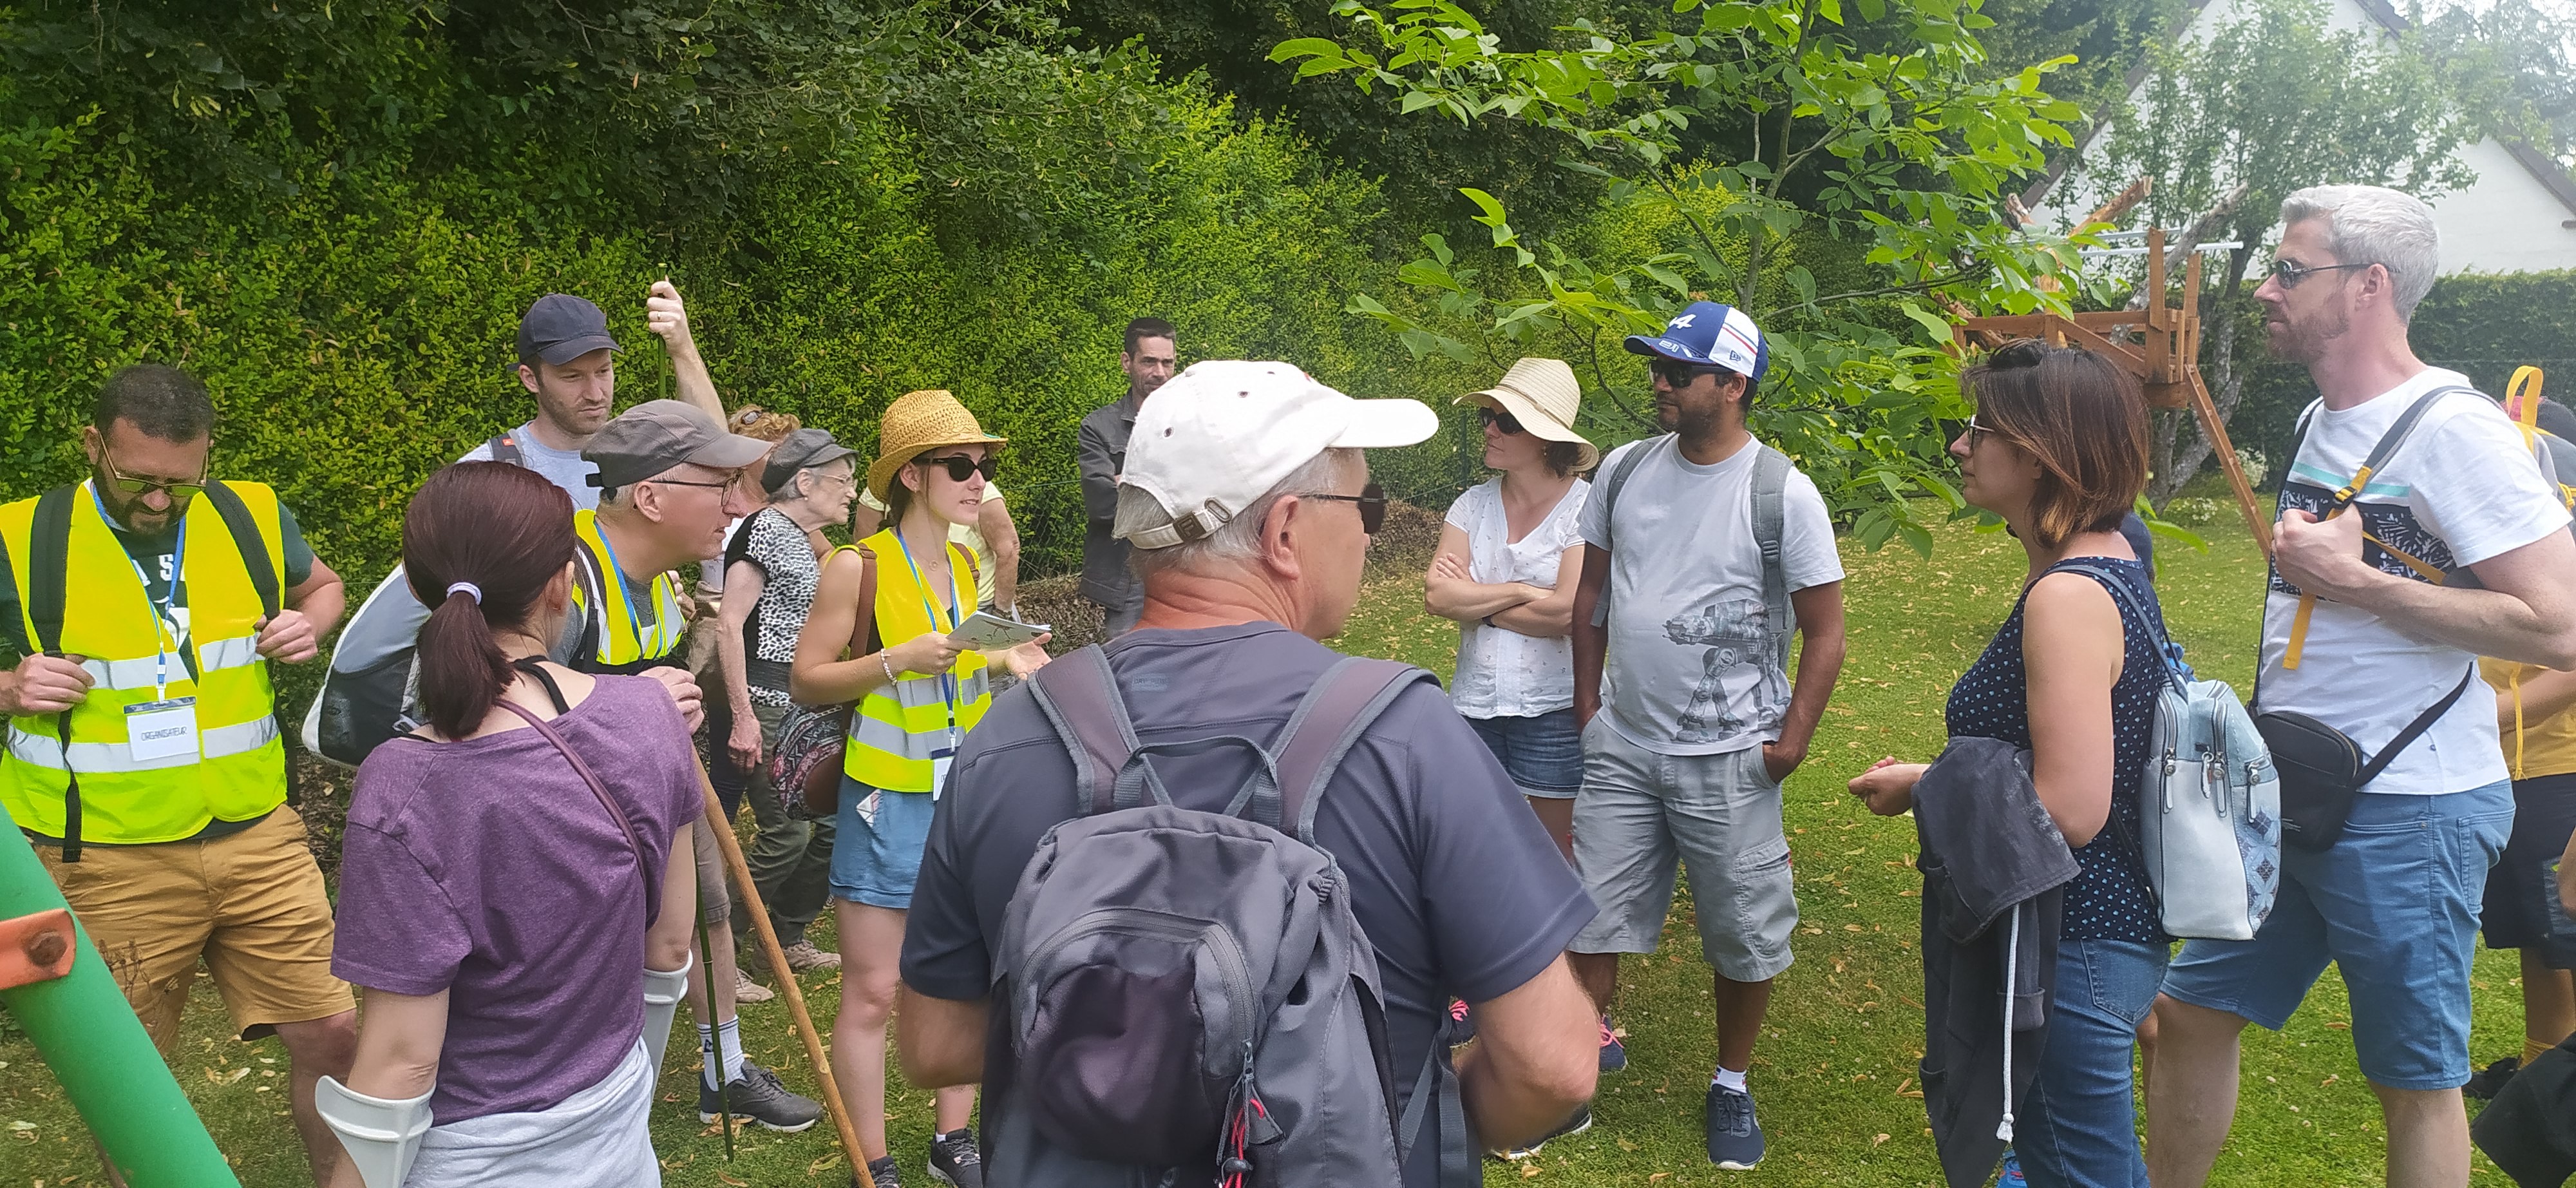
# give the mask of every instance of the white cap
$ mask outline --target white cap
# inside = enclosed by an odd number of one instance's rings
[[[1203,538],[1252,505],[1295,470],[1332,448],[1398,448],[1423,442],[1439,430],[1437,414],[1413,399],[1356,400],[1319,382],[1287,363],[1220,360],[1193,364],[1149,395],[1136,418],[1125,457],[1122,484],[1149,494],[1171,519],[1160,525],[1118,525],[1117,535],[1141,549],[1159,549]]]

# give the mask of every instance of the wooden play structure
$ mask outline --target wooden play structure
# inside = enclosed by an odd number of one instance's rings
[[[1962,356],[2018,339],[2037,338],[2056,346],[2080,346],[2109,358],[2140,378],[2150,408],[2191,408],[2213,446],[2216,461],[2229,480],[2242,514],[2267,556],[2272,548],[2270,521],[2260,508],[2196,363],[2202,327],[2197,307],[2203,264],[2197,251],[2188,251],[2179,305],[2168,304],[2168,263],[2164,228],[2147,231],[2147,278],[2140,292],[2144,303],[2130,309],[2068,314],[2045,313],[1964,317],[1953,326],[1953,346]]]

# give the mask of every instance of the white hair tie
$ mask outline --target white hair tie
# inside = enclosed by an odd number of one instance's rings
[[[481,589],[474,583],[463,581],[459,581],[449,585],[446,592],[450,597],[459,592],[465,592],[473,602],[479,606],[483,595]]]

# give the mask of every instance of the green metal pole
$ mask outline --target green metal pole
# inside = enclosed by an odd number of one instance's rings
[[[131,1188],[191,1188],[239,1184],[87,935],[75,920],[77,949],[69,975],[0,991],[0,1003],[23,1027],[114,1167]],[[69,907],[26,839],[0,808],[0,920]]]

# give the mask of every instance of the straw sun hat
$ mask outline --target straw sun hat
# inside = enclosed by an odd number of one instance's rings
[[[880,503],[886,499],[897,471],[923,453],[939,447],[972,444],[1002,445],[1007,439],[986,434],[972,413],[947,390],[923,390],[906,393],[891,404],[882,416],[879,457],[867,469],[868,490]]]
[[[1510,414],[1526,432],[1545,441],[1571,443],[1580,447],[1580,455],[1573,469],[1578,472],[1591,470],[1599,461],[1599,449],[1572,428],[1580,402],[1580,387],[1570,365],[1558,359],[1523,358],[1516,361],[1494,387],[1458,398],[1458,403],[1475,404]]]

